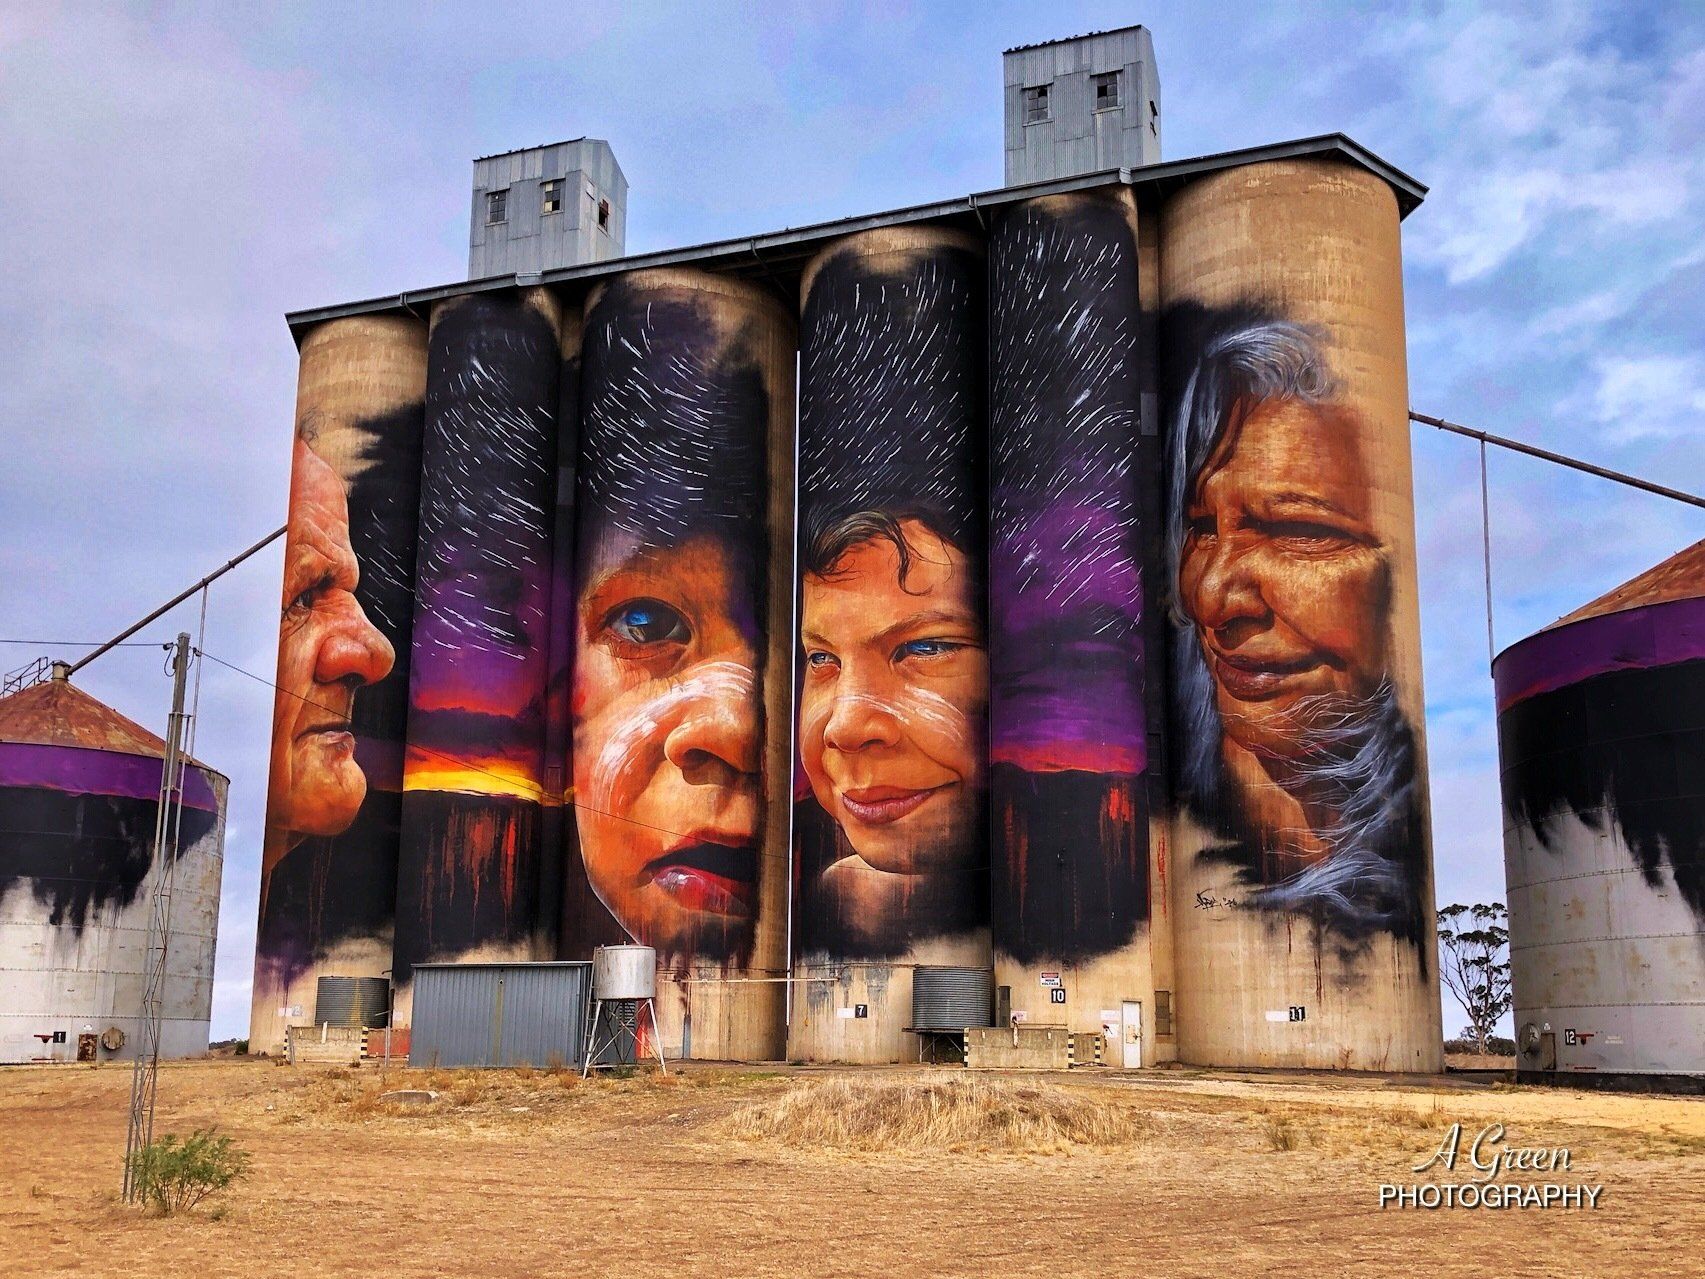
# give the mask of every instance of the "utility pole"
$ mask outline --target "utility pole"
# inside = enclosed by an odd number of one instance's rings
[[[168,723],[156,820],[153,864],[158,870],[147,933],[143,996],[139,1019],[137,1051],[134,1062],[123,1188],[124,1200],[134,1202],[137,1196],[136,1157],[152,1140],[175,870],[177,859],[183,795],[183,751],[188,718],[185,701],[190,649],[189,634],[180,632],[172,649],[173,701]]]

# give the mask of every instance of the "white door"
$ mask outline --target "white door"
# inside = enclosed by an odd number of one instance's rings
[[[1141,1002],[1128,1000],[1122,1002],[1122,1026],[1121,1041],[1122,1067],[1126,1069],[1139,1069],[1142,1064],[1141,1041]]]

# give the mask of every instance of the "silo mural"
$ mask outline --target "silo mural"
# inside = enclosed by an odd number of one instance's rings
[[[1312,160],[1264,163],[1200,180],[1167,202],[1163,227],[1169,586],[1174,629],[1172,683],[1178,798],[1178,988],[1184,1015],[1180,1056],[1193,1062],[1438,1070],[1441,1050],[1421,729],[1421,699],[1397,208],[1387,185],[1357,170]]]
[[[786,853],[787,643],[786,530],[791,529],[790,481],[793,323],[774,299],[752,287],[701,272],[661,270],[620,277],[592,294],[586,312],[579,467],[572,765],[578,845],[590,888],[633,940],[657,948],[663,970],[658,1007],[665,1052],[712,1057],[773,1057],[781,1048]]]
[[[589,887],[579,851],[571,788],[572,684],[576,606],[574,585],[576,517],[575,493],[580,437],[582,301],[577,298],[564,301],[561,322],[553,505],[549,648],[545,694],[544,803],[537,908],[539,921],[557,920],[555,953],[547,957],[569,959],[589,955],[597,946],[621,944],[630,940]]]
[[[432,316],[427,383],[394,972],[400,1020],[413,963],[461,958],[497,960],[554,957],[557,917],[537,917],[543,831],[552,536],[555,521],[560,310],[549,291],[535,289],[507,295],[478,295],[440,303]]]
[[[256,1051],[279,1051],[287,1024],[310,1022],[319,975],[380,976],[391,968],[413,591],[426,351],[426,326],[405,315],[329,320],[301,340],[296,422],[251,1021],[251,1043]]]
[[[1105,1035],[1104,1060],[1416,1069],[1440,1067],[1398,232],[1400,176],[1326,145],[1337,157],[1254,163],[884,220],[676,268],[595,270],[585,283],[442,296],[427,329],[400,310],[305,328],[254,1008],[255,1046],[277,1049],[287,1020],[309,1021],[317,977],[397,974],[405,1019],[409,967],[426,958],[587,959],[597,945],[636,940],[659,950],[661,1046],[671,1055],[883,1061],[912,1058],[912,985],[919,966],[994,970],[996,1015]]]
[[[133,1056],[138,1032],[153,895],[164,868],[156,859],[155,834],[164,749],[161,739],[58,677],[0,699],[0,967],[8,974],[0,994],[0,1062],[100,1060]],[[222,863],[226,778],[193,762],[185,764],[162,1008],[161,1055],[182,1058],[206,1052]]]
[[[1011,1009],[1035,1020],[1100,1031],[1108,1009],[1146,1000],[1152,982],[1147,943],[1150,861],[1143,559],[1152,516],[1155,459],[1142,437],[1141,395],[1153,386],[1153,355],[1139,297],[1137,215],[1127,196],[1094,193],[1031,200],[1002,216],[991,236],[989,621],[993,930],[998,982],[1010,988]]]
[[[823,252],[807,270],[802,286],[799,524],[801,669],[797,731],[802,778],[795,804],[795,999],[789,1055],[817,1059],[890,1060],[904,1055],[914,964],[989,966],[986,719],[989,685],[984,596],[985,498],[984,265],[979,247],[962,236],[934,228],[891,228],[848,237]]]
[[[1552,626],[1506,649],[1495,661],[1518,1066],[1524,1078],[1617,1086],[1633,1077],[1677,1087],[1705,1088],[1705,767],[1705,542],[1701,542]]]

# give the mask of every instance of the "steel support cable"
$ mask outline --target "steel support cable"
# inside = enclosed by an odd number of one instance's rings
[[[1411,421],[1480,441],[1482,446],[1490,444],[1555,464],[1699,508],[1705,509],[1705,497],[1661,485],[1627,474],[1508,438],[1495,435],[1440,418],[1418,413],[1411,409],[1408,415]]]

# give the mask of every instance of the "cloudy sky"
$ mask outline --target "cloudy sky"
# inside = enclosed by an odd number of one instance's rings
[[[463,278],[471,157],[583,133],[610,139],[630,180],[629,251],[642,252],[960,195],[1001,185],[1000,50],[1141,19],[1154,31],[1168,159],[1342,130],[1432,188],[1404,229],[1414,407],[1693,490],[1705,490],[1705,147],[1705,9],[1685,3],[1231,6],[1197,3],[688,3],[75,5],[0,0],[0,341],[0,426],[10,454],[0,477],[0,639],[100,640],[283,522],[296,363],[283,312]],[[1481,578],[1478,457],[1470,442],[1417,428],[1415,458],[1439,899],[1501,899],[1502,866]],[[1501,648],[1705,534],[1701,512],[1506,454],[1492,458],[1496,635]],[[271,698],[267,689],[210,664],[203,683],[197,752],[233,779],[213,1034],[245,1035]],[[276,546],[219,584],[210,602],[206,649],[251,671],[272,672],[281,556]],[[79,676],[83,687],[153,727],[170,699],[158,649],[124,649]],[[66,649],[4,643],[0,669]],[[197,621],[189,606],[149,630],[162,640]]]

